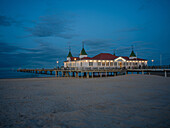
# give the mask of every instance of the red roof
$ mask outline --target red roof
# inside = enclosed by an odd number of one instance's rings
[[[97,60],[113,60],[117,58],[117,56],[115,56],[109,53],[101,53],[97,55],[92,58],[92,59]]]
[[[129,57],[123,56],[121,57],[127,60],[139,60],[144,61],[145,59],[138,58],[130,59]]]
[[[89,57],[85,57],[81,58],[81,60],[109,60],[113,60],[119,57],[119,56],[111,55],[113,54],[107,53],[101,53],[91,58]],[[120,56],[121,57],[125,59],[126,60],[138,60],[145,61],[145,59],[138,58],[130,59],[128,58],[130,57],[124,56]],[[78,60],[80,60],[80,58],[78,57],[70,57],[71,61],[75,61],[75,59]]]
[[[92,58],[88,57],[84,57],[80,60],[92,60]]]
[[[70,57],[71,61],[74,61],[76,58],[76,60],[80,60],[80,58],[78,57]]]

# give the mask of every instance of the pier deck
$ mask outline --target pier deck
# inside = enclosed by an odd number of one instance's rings
[[[21,72],[26,72],[35,73],[44,74],[55,75],[57,77],[71,77],[82,78],[87,77],[85,78],[102,77],[114,76],[121,75],[125,75],[129,73],[133,74],[134,73],[141,74],[145,74],[158,73],[164,74],[165,77],[167,77],[169,72],[170,72],[170,69],[80,69],[82,70],[78,69],[19,69],[16,71]]]

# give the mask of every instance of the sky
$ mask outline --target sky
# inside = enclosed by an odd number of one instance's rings
[[[92,57],[100,53],[111,53],[112,55],[114,50],[116,50],[116,56],[129,56],[133,47],[135,52],[139,58],[147,59],[149,64],[151,65],[151,60],[154,59],[154,65],[169,65],[170,63],[170,0],[0,0],[0,69],[13,68],[53,68],[57,66],[56,61],[59,61],[60,67],[66,59],[70,45],[73,56],[79,56],[82,46],[82,42],[84,42],[86,51],[89,57]]]

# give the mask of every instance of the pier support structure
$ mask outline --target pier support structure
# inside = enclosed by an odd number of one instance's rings
[[[167,77],[167,72],[165,70],[165,77]]]

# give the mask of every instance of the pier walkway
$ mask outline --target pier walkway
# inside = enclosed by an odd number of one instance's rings
[[[143,74],[149,74],[147,75],[154,74],[161,75],[167,77],[168,77],[168,73],[170,73],[170,69],[169,68],[165,69],[151,69],[153,68],[147,69],[123,69],[105,68],[93,68],[79,69],[75,68],[65,69],[57,69],[53,68],[55,69],[18,69],[17,72],[24,72],[35,73],[44,74],[55,75],[57,77],[68,77],[85,78],[102,77],[114,76],[121,75],[125,75],[129,73],[134,74],[132,73]]]

